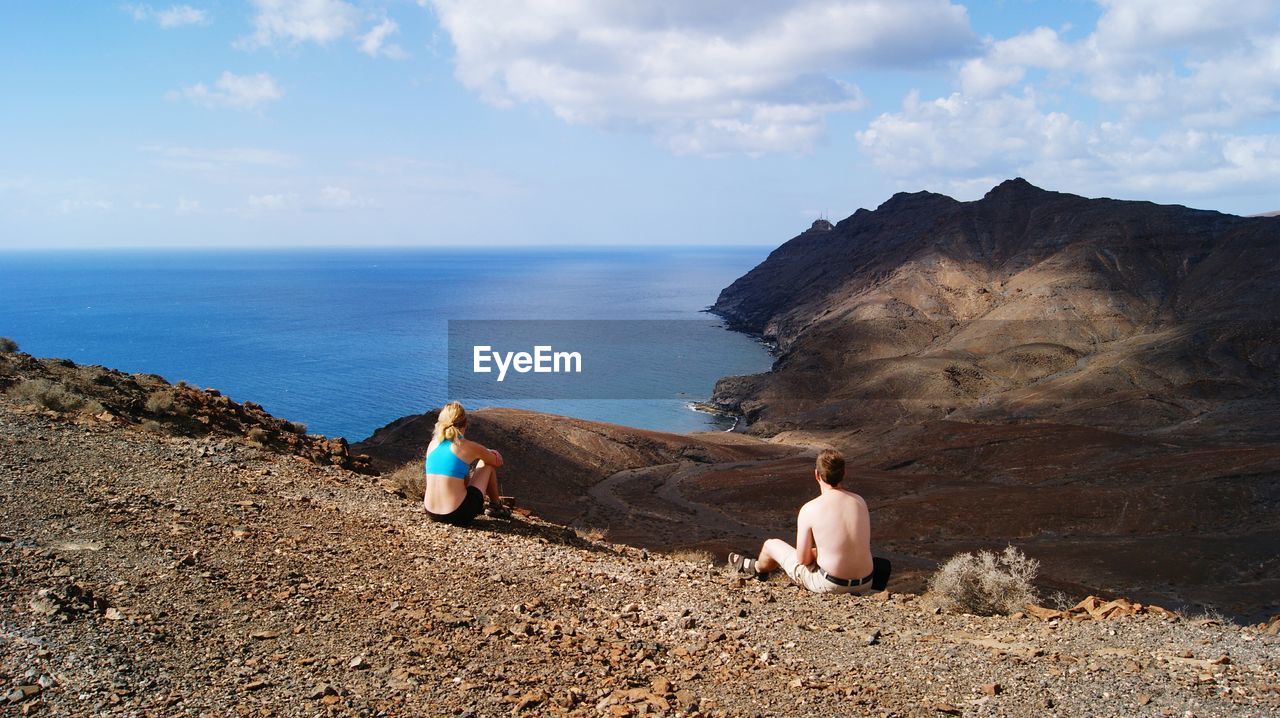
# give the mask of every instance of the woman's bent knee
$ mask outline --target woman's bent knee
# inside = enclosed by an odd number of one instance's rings
[[[489,483],[497,475],[492,466],[478,466],[473,472],[468,482],[469,485],[478,487],[481,491],[485,491]]]

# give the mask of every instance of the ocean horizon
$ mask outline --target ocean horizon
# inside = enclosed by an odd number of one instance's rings
[[[681,432],[726,429],[732,421],[693,410],[690,404],[708,398],[717,377],[768,370],[772,360],[766,347],[751,337],[728,331],[720,320],[704,312],[722,288],[765,258],[764,247],[541,247],[473,248],[146,249],[17,251],[0,254],[0,334],[18,341],[22,351],[216,388],[237,401],[256,401],[272,414],[307,425],[309,431],[356,441],[401,416],[420,413],[449,400],[446,361],[448,320],[677,320],[697,322],[678,365],[669,366],[671,397],[659,399],[539,399],[500,404],[649,429]],[[696,391],[676,392],[673,387],[691,385]]]

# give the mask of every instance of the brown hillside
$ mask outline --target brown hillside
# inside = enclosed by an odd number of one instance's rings
[[[471,530],[428,523],[419,508],[379,490],[375,479],[258,446],[242,437],[164,435],[121,421],[88,421],[0,397],[0,606],[4,625],[0,650],[0,700],[13,715],[417,716],[422,715],[712,716],[1041,714],[1248,716],[1280,711],[1279,626],[1245,629],[1145,610],[1128,618],[1104,604],[1068,617],[1044,611],[1047,620],[941,615],[915,596],[817,597],[776,582],[741,581],[723,569],[578,537],[570,530],[532,518],[506,522],[483,518]]]

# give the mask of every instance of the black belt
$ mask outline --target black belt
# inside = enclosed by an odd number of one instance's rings
[[[861,579],[845,579],[836,577],[829,574],[819,566],[819,571],[826,580],[836,585],[846,587],[852,587],[870,583],[872,582],[874,574],[870,574]]]

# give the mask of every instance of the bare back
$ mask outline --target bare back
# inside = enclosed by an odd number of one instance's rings
[[[828,486],[820,496],[806,503],[799,512],[797,547],[809,545],[817,548],[817,565],[833,576],[849,579],[860,579],[871,574],[873,568],[870,547],[870,520],[867,505],[860,495]],[[799,560],[803,563],[806,557],[800,555]]]
[[[451,476],[429,473],[425,474],[424,497],[424,506],[428,511],[438,514],[446,514],[457,508],[466,496],[466,490],[469,485],[476,485],[476,476],[474,471],[470,478],[461,479]],[[460,461],[477,467],[488,466],[496,468],[503,464],[501,455],[475,442],[459,437],[448,448]],[[441,444],[438,438],[433,438],[426,451],[428,455]],[[484,488],[482,483],[478,488]]]
[[[457,508],[462,502],[466,492],[467,482],[450,476],[431,474],[425,474],[424,505],[428,511],[440,514],[446,514]],[[452,447],[453,453],[458,456],[460,460],[469,462],[459,441]],[[429,443],[428,454],[439,446],[439,439],[434,439]]]

